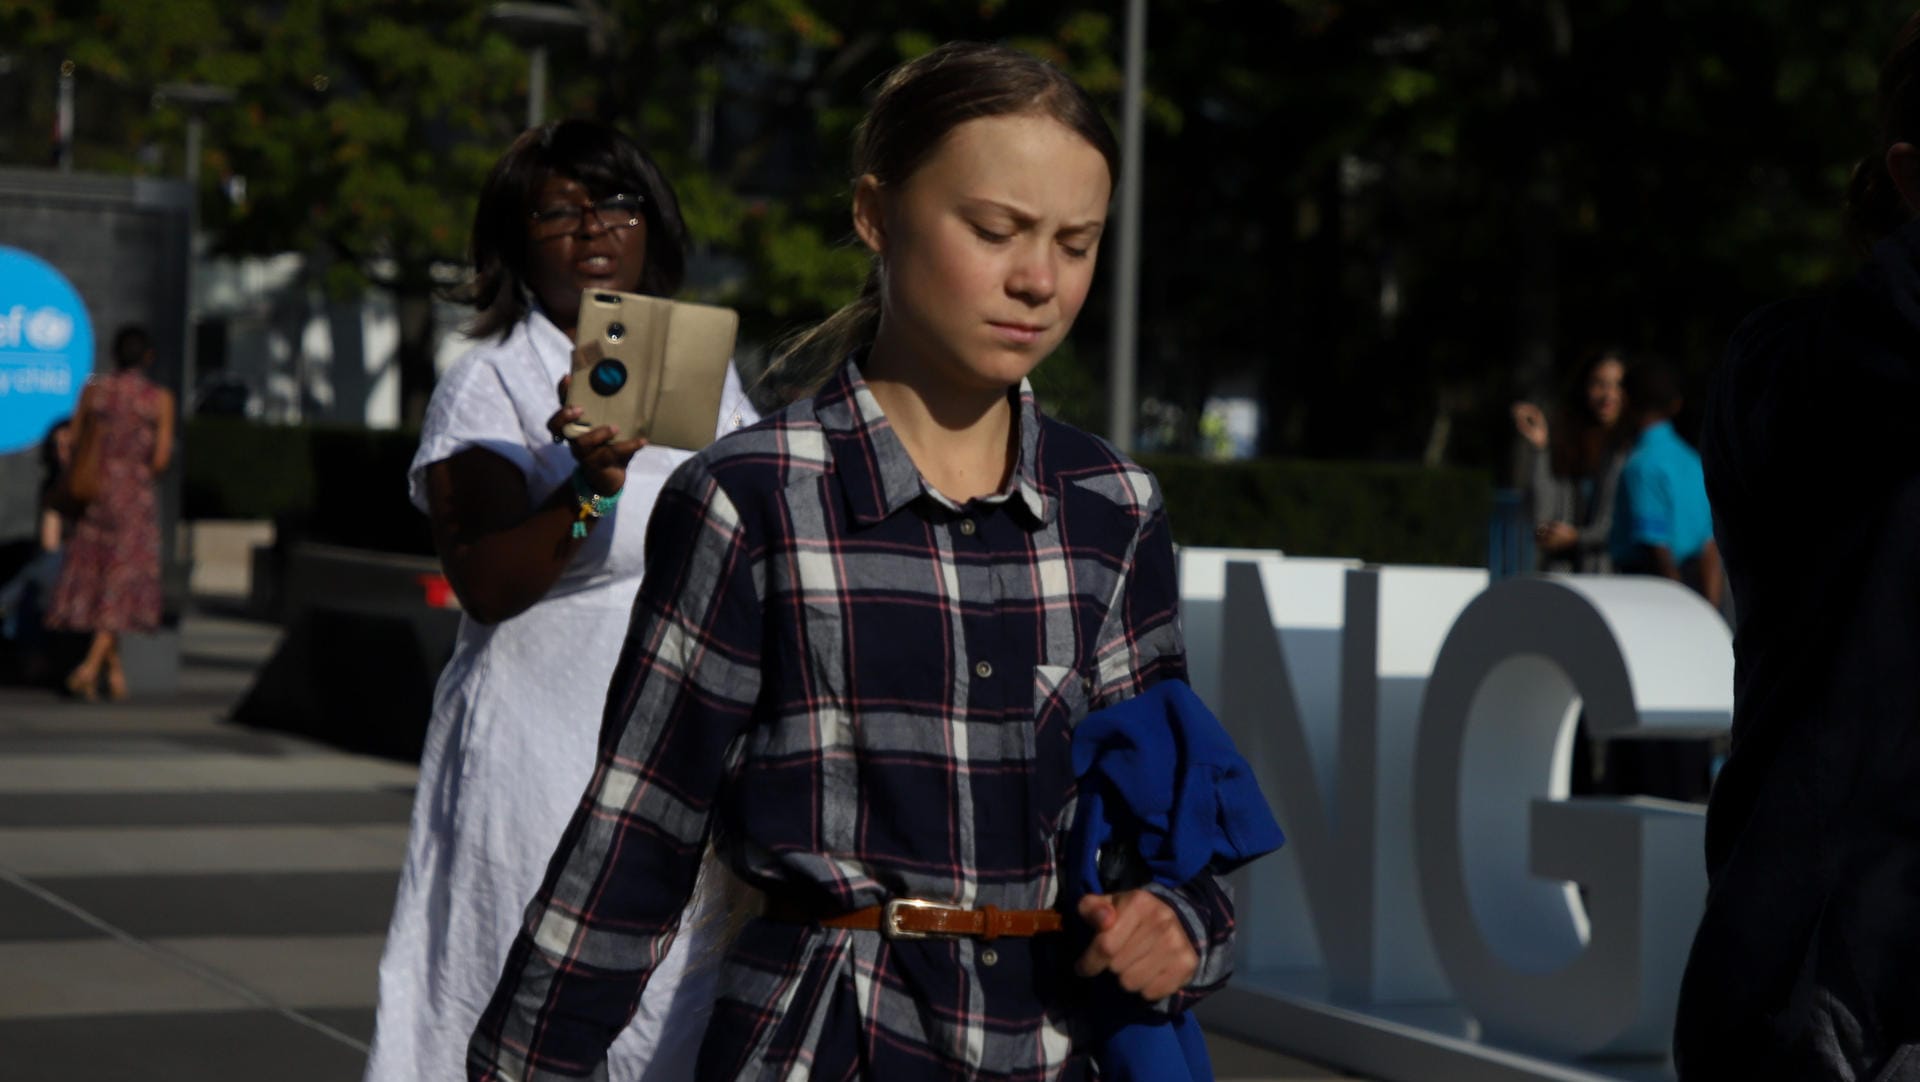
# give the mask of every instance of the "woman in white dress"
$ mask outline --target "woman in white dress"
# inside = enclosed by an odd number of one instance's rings
[[[602,709],[642,570],[645,528],[658,490],[688,452],[644,446],[605,427],[564,442],[558,432],[578,411],[558,408],[556,389],[568,372],[580,292],[588,287],[669,296],[679,288],[685,264],[685,230],[673,192],[650,159],[628,138],[598,123],[564,119],[526,132],[495,165],[480,197],[473,237],[476,347],[446,372],[433,395],[409,478],[412,500],[429,516],[441,561],[465,612],[454,653],[439,682],[422,762],[407,857],[381,963],[376,1033],[367,1073],[370,1082],[430,1082],[463,1078],[467,1043],[557,842],[593,770]],[[711,926],[702,891],[683,916],[682,930],[608,1061],[611,1080],[665,1082],[690,1076],[712,998]],[[717,427],[723,433],[756,419],[731,369]]]

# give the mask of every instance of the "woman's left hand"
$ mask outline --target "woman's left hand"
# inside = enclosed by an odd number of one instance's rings
[[[1561,522],[1551,522],[1539,526],[1536,531],[1537,541],[1549,552],[1560,552],[1570,550],[1578,543],[1579,535],[1578,530],[1569,524]]]
[[[1112,972],[1122,987],[1154,1003],[1187,986],[1197,970],[1199,959],[1180,919],[1169,905],[1147,890],[1129,890],[1110,895],[1088,895],[1079,902],[1078,913],[1097,932],[1093,942],[1077,964],[1079,974],[1090,977],[1103,972]]]
[[[555,442],[566,441],[588,486],[601,496],[611,496],[623,490],[627,464],[636,453],[648,444],[643,436],[621,441],[616,426],[602,425],[576,437],[565,435],[565,426],[580,420],[583,412],[579,407],[566,405],[571,376],[563,376],[558,385],[560,409],[548,419],[548,429]]]

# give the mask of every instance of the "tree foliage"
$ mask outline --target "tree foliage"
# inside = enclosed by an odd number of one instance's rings
[[[1742,315],[1763,301],[1826,280],[1852,262],[1840,240],[1840,203],[1850,163],[1869,149],[1871,97],[1878,62],[1908,9],[1889,3],[1656,4],[1637,0],[1449,0],[1426,4],[1211,1],[1154,35],[1156,79],[1185,109],[1186,124],[1150,140],[1148,276],[1163,393],[1176,394],[1191,372],[1164,362],[1178,355],[1261,369],[1275,451],[1412,458],[1439,444],[1455,459],[1494,464],[1510,435],[1504,406],[1514,394],[1550,395],[1583,352],[1609,343],[1681,361],[1699,380]],[[1156,260],[1185,242],[1215,253],[1214,261]]]
[[[1840,198],[1851,162],[1871,148],[1870,99],[1879,59],[1908,8],[1885,1],[1429,0],[1153,0],[1150,6],[1140,383],[1193,419],[1207,395],[1239,386],[1266,402],[1271,452],[1497,463],[1508,436],[1504,406],[1514,394],[1547,395],[1583,350],[1607,343],[1678,359],[1698,378],[1745,310],[1843,271],[1855,257],[1840,244]],[[307,251],[337,293],[376,283],[417,298],[457,277],[479,180],[524,119],[526,51],[477,1],[286,0],[268,6],[122,0],[0,0],[1,86],[20,106],[0,121],[0,158],[43,162],[58,60],[74,60],[80,92],[80,168],[177,173],[185,112],[151,93],[166,81],[233,86],[236,103],[208,113],[202,219],[227,252]],[[601,116],[641,135],[674,179],[698,244],[693,288],[741,309],[749,337],[762,342],[825,313],[857,291],[868,261],[848,240],[848,142],[873,79],[892,65],[950,38],[1005,40],[1060,62],[1116,117],[1121,89],[1119,6],[1074,0],[876,0],[573,0],[586,29],[553,41],[551,112]],[[1098,283],[1074,343],[1042,377],[1057,405],[1097,426],[1108,304]],[[418,377],[424,328],[407,329]]]

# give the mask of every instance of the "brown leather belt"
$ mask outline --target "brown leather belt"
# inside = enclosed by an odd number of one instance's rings
[[[769,900],[765,916],[771,920],[801,923],[814,923],[824,927],[854,930],[878,931],[890,939],[912,940],[933,937],[971,936],[990,941],[1003,936],[1028,937],[1062,930],[1061,914],[1053,910],[1005,910],[992,906],[970,909],[919,899],[895,899],[884,904],[824,917],[776,900]]]

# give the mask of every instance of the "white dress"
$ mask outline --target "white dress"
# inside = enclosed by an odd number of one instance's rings
[[[468,1040],[498,980],[507,951],[592,772],[605,694],[623,642],[643,567],[643,543],[648,517],[668,474],[692,453],[648,446],[631,459],[620,503],[597,525],[571,565],[545,597],[524,613],[491,627],[463,618],[451,659],[440,677],[425,743],[406,859],[380,966],[376,1032],[366,1076],[369,1082],[464,1081]],[[433,394],[409,477],[412,501],[425,511],[425,467],[474,446],[491,451],[522,469],[535,504],[569,479],[575,464],[567,445],[552,443],[545,422],[558,407],[557,382],[569,369],[571,342],[537,309],[501,340],[476,347],[448,370]],[[608,1077],[615,1082],[667,1082],[690,1078],[712,1001],[717,961],[705,889],[697,891],[669,954],[650,981],[633,1023],[611,1047]],[[719,423],[722,434],[757,419],[730,368]]]

